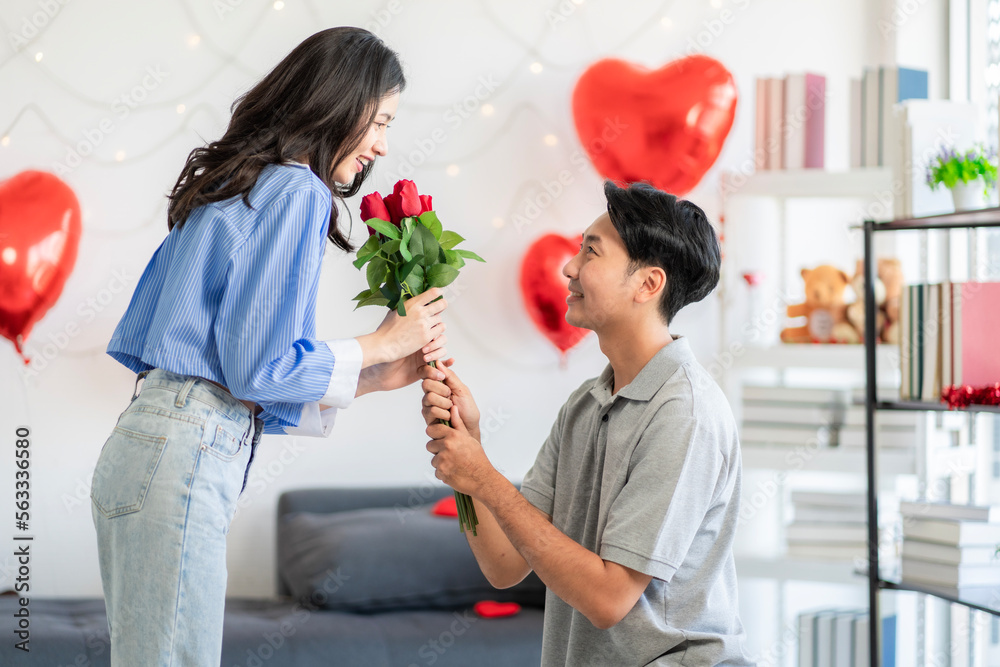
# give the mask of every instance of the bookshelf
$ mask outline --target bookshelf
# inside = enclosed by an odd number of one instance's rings
[[[866,220],[864,224],[864,270],[867,281],[864,294],[866,317],[864,336],[866,375],[865,405],[866,409],[866,455],[868,510],[868,578],[870,619],[880,618],[880,591],[908,591],[930,596],[1000,617],[1000,586],[975,589],[948,589],[902,580],[897,574],[885,572],[879,567],[879,536],[877,490],[880,463],[874,443],[876,413],[880,411],[945,411],[950,409],[945,404],[916,401],[893,401],[879,400],[877,394],[879,366],[876,347],[874,279],[875,275],[874,244],[875,234],[884,231],[939,230],[964,229],[982,227],[1000,227],[1000,207],[914,218],[898,219],[885,222]],[[871,667],[878,667],[882,656],[879,623],[869,623],[870,639],[869,644]],[[968,413],[991,412],[1000,414],[1000,406],[971,405],[960,411]]]

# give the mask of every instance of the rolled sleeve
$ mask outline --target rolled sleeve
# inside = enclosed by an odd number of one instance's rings
[[[324,341],[335,358],[333,371],[326,391],[319,403],[338,408],[345,408],[349,406],[356,395],[361,368],[363,361],[363,354],[361,346],[357,339],[349,339]]]

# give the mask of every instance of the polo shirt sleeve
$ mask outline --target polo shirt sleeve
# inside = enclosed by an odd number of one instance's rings
[[[682,563],[709,512],[726,510],[713,506],[720,482],[726,476],[726,465],[717,436],[705,421],[690,414],[678,414],[668,403],[659,409],[641,435],[630,458],[628,480],[610,507],[600,549],[600,557],[668,582]]]
[[[521,493],[533,506],[551,517],[553,513],[554,503],[554,493],[560,446],[564,431],[564,424],[568,403],[563,405],[551,429],[550,434],[540,450],[533,465],[526,474],[521,484]]]
[[[238,398],[255,401],[271,413],[264,419],[271,432],[280,432],[285,426],[298,426],[303,403],[319,401],[329,389],[336,360],[330,346],[306,334],[309,304],[316,300],[325,229],[332,205],[330,198],[315,190],[296,190],[279,199],[261,213],[256,228],[227,264],[227,283],[221,298],[214,329],[225,384]]]

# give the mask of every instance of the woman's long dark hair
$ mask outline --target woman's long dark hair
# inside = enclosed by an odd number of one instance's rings
[[[222,139],[192,150],[169,197],[168,229],[181,225],[197,206],[241,195],[249,207],[249,193],[265,165],[307,158],[311,170],[330,188],[332,195],[342,200],[357,193],[372,167],[369,162],[348,187],[333,182],[332,170],[356,148],[373,123],[381,98],[405,88],[405,78],[398,57],[376,35],[357,27],[337,27],[318,32],[301,43],[255,86],[232,104],[232,118]],[[338,207],[333,205],[328,230],[328,239],[345,251],[353,250],[348,237],[338,226]]]

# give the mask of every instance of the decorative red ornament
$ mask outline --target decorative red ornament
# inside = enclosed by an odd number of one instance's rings
[[[521,607],[518,603],[510,602],[481,601],[474,604],[474,611],[480,616],[484,618],[498,618],[511,616],[515,615],[521,611]]]
[[[81,218],[78,200],[69,186],[53,174],[39,171],[24,171],[0,183],[0,334],[12,341],[24,361],[23,345],[33,327],[58,299],[76,260],[81,229]]]
[[[582,236],[571,239],[555,234],[547,234],[535,241],[528,249],[522,261],[520,279],[520,286],[528,313],[535,325],[563,354],[582,340],[590,331],[570,325],[565,318],[568,307],[565,299],[569,296],[568,281],[562,272],[563,267],[578,251]]]
[[[458,518],[457,502],[454,495],[450,495],[440,500],[433,505],[431,511],[431,515],[452,518]]]
[[[973,387],[968,385],[947,387],[942,390],[942,400],[952,409],[962,409],[972,405],[981,405],[1000,406],[1000,382],[995,384],[978,387]]]
[[[733,123],[737,101],[737,87],[731,73],[718,61],[703,55],[695,55],[672,61],[656,71],[616,59],[599,60],[580,76],[573,93],[572,106],[578,135],[596,170],[605,178],[624,183],[646,181],[663,190],[681,196],[693,189],[717,159]]]

